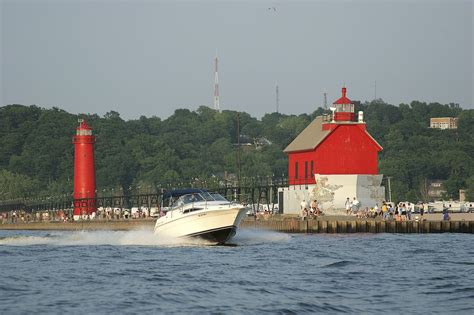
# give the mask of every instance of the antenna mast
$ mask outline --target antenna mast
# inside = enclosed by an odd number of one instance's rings
[[[325,92],[323,93],[324,99],[324,104],[323,102],[324,108],[324,110],[327,110],[327,93]]]
[[[214,96],[214,109],[220,112],[219,95],[219,91],[218,72],[218,60],[217,53],[214,62],[215,60],[215,77]]]
[[[276,112],[279,113],[279,87],[277,83],[276,86]]]
[[[377,82],[375,79],[374,84],[374,100],[378,99],[377,98]]]

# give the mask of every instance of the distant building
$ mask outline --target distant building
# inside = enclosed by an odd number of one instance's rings
[[[240,144],[236,143],[232,144],[237,147],[240,145],[241,149],[245,151],[249,151],[254,149],[259,150],[266,146],[270,145],[273,143],[271,141],[264,137],[260,137],[252,138],[246,135],[241,135],[240,138]]]
[[[264,137],[258,137],[260,138],[255,138],[254,141],[255,148],[258,150],[264,147],[264,146],[268,146],[272,144],[272,142],[266,138]]]
[[[438,117],[436,118],[431,118],[430,121],[430,128],[443,129],[457,129],[458,125],[458,118],[454,117]]]
[[[428,197],[431,199],[438,199],[442,198],[443,194],[447,192],[446,191],[443,186],[443,184],[444,180],[432,180],[429,182],[428,193]]]

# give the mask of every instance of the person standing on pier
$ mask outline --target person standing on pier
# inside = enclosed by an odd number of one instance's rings
[[[450,218],[449,214],[447,210],[444,210],[443,213],[443,221],[449,221],[450,219]]]
[[[316,199],[312,201],[311,204],[311,213],[315,214],[317,212],[318,204]]]
[[[381,209],[382,213],[381,216],[382,214],[383,219],[387,219],[388,213],[388,207],[385,201],[383,201]]]
[[[307,204],[305,200],[303,200],[300,205],[301,209],[301,214],[302,220],[306,220],[306,218],[308,214]]]
[[[351,202],[349,197],[348,196],[345,203],[346,215],[349,215],[350,214],[351,206]]]
[[[305,209],[307,209],[307,202],[303,199],[301,203],[300,204],[301,211]]]
[[[351,208],[353,213],[357,213],[359,209],[360,205],[360,202],[355,198],[357,197],[354,197],[352,203]]]

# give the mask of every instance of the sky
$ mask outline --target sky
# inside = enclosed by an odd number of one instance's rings
[[[194,1],[28,0],[0,0],[0,106],[11,104],[36,105],[47,108],[58,107],[72,113],[96,113],[102,115],[111,110],[119,112],[124,119],[136,119],[142,115],[167,118],[178,108],[196,109],[202,105],[213,107],[214,77],[214,59],[217,53],[219,60],[220,106],[222,110],[246,111],[256,118],[276,111],[276,86],[279,86],[279,110],[286,114],[310,113],[323,104],[323,93],[327,93],[329,103],[339,98],[342,85],[347,86],[347,96],[352,100],[371,101],[376,97],[395,105],[416,100],[427,102],[458,103],[464,108],[474,108],[473,91],[474,73],[473,0],[419,1],[357,1],[353,0],[315,1]]]

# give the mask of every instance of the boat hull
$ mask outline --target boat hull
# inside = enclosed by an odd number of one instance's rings
[[[235,236],[237,228],[236,226],[230,226],[228,227],[224,227],[202,232],[197,233],[190,235],[185,236],[188,237],[194,237],[198,238],[203,239],[210,242],[220,244],[224,244],[234,236]]]
[[[168,218],[163,217],[157,220],[155,227],[155,234],[167,237],[195,237],[206,240],[213,243],[222,244],[228,241],[234,236],[242,218],[245,214],[246,208],[241,207],[229,208],[222,208],[224,209],[196,211],[192,213],[182,215],[178,215]]]

